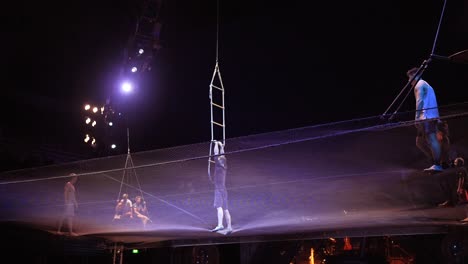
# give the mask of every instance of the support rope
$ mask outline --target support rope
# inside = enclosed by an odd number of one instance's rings
[[[409,94],[412,90],[414,88],[415,84],[410,85],[416,76],[421,75],[427,67],[431,60],[432,55],[433,55],[435,50],[442,21],[445,11],[447,0],[444,0],[444,2],[438,24],[430,55],[429,59],[425,60],[422,64],[418,70],[418,72],[411,79],[402,89],[390,105],[385,111],[382,115],[381,117],[385,117],[386,116],[388,112],[398,99],[404,91],[405,90],[409,87],[411,87],[410,88],[405,97],[398,107],[391,116],[390,118],[392,118],[394,114],[396,114],[407,98]]]
[[[216,66],[218,63],[218,58],[219,42],[219,0],[217,0],[217,20],[216,24],[217,28],[216,29]]]

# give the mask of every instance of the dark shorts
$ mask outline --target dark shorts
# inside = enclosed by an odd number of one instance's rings
[[[227,203],[228,195],[227,191],[225,188],[221,188],[219,189],[215,189],[214,194],[214,207],[216,208],[221,207],[225,210],[228,210],[228,201]]]

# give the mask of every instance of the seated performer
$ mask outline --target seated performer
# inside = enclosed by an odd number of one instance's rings
[[[146,205],[146,203],[141,196],[136,196],[135,198],[135,202],[133,205],[133,211],[134,215],[142,221],[144,227],[146,227],[147,222],[151,222],[150,218],[148,216],[148,211]]]
[[[115,213],[114,220],[118,219],[127,218],[133,218],[133,208],[132,201],[128,198],[128,194],[124,193],[122,196],[122,199],[119,201],[118,202],[115,208]]]

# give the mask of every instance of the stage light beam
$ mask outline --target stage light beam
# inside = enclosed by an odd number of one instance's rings
[[[121,87],[123,92],[125,93],[129,93],[132,92],[133,88],[132,84],[129,82],[124,82]]]

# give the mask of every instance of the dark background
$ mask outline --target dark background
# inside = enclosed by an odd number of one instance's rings
[[[368,1],[220,1],[219,12],[219,63],[226,92],[226,137],[233,137],[382,114],[407,82],[405,73],[410,67],[418,66],[430,55],[444,1]],[[67,2],[26,1],[5,3],[2,12],[2,58],[2,119],[0,131],[2,170],[45,165],[103,155],[84,144],[82,105],[86,103],[102,104],[118,88],[117,79],[126,43],[133,30],[141,1],[84,1]],[[114,129],[120,136],[117,150],[106,155],[126,153],[125,126],[130,128],[130,145],[133,152],[206,141],[210,139],[210,113],[208,91],[216,60],[217,1],[163,0],[161,41],[163,47],[153,59],[152,69],[143,75],[138,91],[122,100],[124,116]],[[465,101],[468,95],[466,65],[433,61],[423,77],[436,89],[440,106]],[[468,5],[466,1],[448,1],[434,53],[446,56],[468,48]],[[401,111],[415,109],[412,94],[405,103]]]

